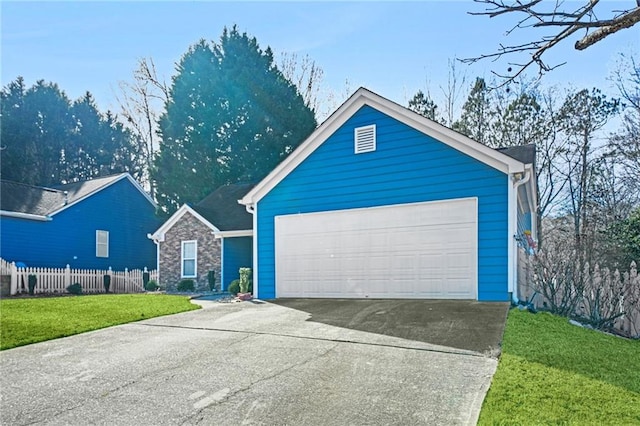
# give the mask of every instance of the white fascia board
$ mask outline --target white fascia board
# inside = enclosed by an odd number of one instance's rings
[[[523,172],[525,167],[523,163],[495,150],[477,142],[459,133],[401,106],[366,89],[361,87],[326,120],[290,155],[240,200],[240,204],[253,205],[263,197],[311,154],[332,134],[363,106],[367,105],[425,134],[506,174],[512,173]]]
[[[52,219],[51,217],[26,213],[19,212],[15,212],[0,210],[0,216],[12,217],[22,219],[40,221],[51,221]]]
[[[233,230],[231,231],[219,231],[214,234],[215,238],[219,238],[223,239],[225,238],[244,237],[248,237],[253,236],[253,230]]]
[[[133,178],[129,173],[122,173],[116,178],[104,185],[68,204],[63,206],[59,209],[51,213],[51,217],[52,216],[61,212],[77,204],[107,188],[123,179],[128,179],[134,186],[137,190],[141,192],[148,202],[150,202],[154,208],[157,208],[157,204],[151,197]]]
[[[157,230],[151,235],[151,239],[162,242],[164,241],[166,232],[174,226],[186,213],[190,213],[192,215],[215,233],[219,233],[221,231],[208,221],[192,208],[188,205],[184,204]]]

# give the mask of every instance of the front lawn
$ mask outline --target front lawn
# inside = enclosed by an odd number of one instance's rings
[[[503,349],[499,364],[481,411],[479,424],[609,424],[613,425],[640,424],[640,341],[631,341],[571,325],[567,319],[545,313],[531,314],[525,311],[512,310],[509,314],[503,342]]]
[[[200,308],[189,302],[188,297],[167,295],[145,294],[119,294],[117,295],[95,295],[63,297],[17,299],[0,299],[0,350],[72,335],[111,326]]]

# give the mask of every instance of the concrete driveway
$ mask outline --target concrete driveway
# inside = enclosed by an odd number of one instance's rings
[[[15,425],[35,424],[206,425],[262,424],[269,425],[419,424],[474,424],[498,361],[485,353],[430,343],[426,339],[404,338],[393,335],[391,325],[383,333],[330,324],[326,301],[292,301],[279,304],[256,302],[231,303],[201,302],[205,309],[125,325],[0,352],[0,424]],[[401,308],[401,302],[385,301],[357,301],[374,303],[347,309],[364,319],[372,315],[381,318]],[[490,305],[503,323],[507,307],[503,304]],[[311,307],[324,304],[324,316],[311,317]],[[449,322],[448,335],[456,335],[455,322]]]

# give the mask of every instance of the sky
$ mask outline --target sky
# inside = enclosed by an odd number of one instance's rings
[[[494,52],[500,44],[516,44],[532,36],[527,32],[504,34],[515,22],[512,16],[493,18],[468,15],[469,11],[480,11],[484,8],[470,1],[358,2],[310,2],[294,1],[272,2],[222,2],[208,1],[186,2],[147,1],[125,2],[15,2],[3,0],[0,4],[1,24],[1,83],[3,87],[21,75],[29,86],[41,79],[54,82],[72,99],[77,99],[87,91],[92,93],[100,109],[118,111],[117,96],[120,82],[130,80],[139,58],[153,58],[160,75],[169,82],[176,64],[191,45],[202,39],[218,41],[224,27],[237,26],[239,30],[255,37],[262,48],[271,47],[277,55],[282,52],[295,53],[300,57],[307,55],[323,70],[322,93],[332,93],[341,100],[361,85],[404,106],[417,90],[428,90],[437,102],[446,83],[450,62],[456,58],[467,58]],[[620,53],[637,53],[640,49],[640,28],[636,27],[618,32],[583,52],[573,50],[574,38],[559,45],[547,58],[550,64],[568,63],[543,77],[541,85],[579,88],[596,86],[615,96],[612,83],[608,79]],[[456,63],[458,72],[467,76],[468,86],[476,76],[492,78],[491,70],[504,72],[507,63],[485,60],[471,66]],[[629,1],[605,1],[607,10],[629,8]],[[524,57],[508,57],[512,61],[523,61]]]

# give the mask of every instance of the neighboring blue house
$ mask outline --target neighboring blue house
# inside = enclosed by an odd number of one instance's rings
[[[239,278],[239,267],[252,267],[252,216],[238,201],[252,188],[254,184],[234,184],[220,187],[194,206],[185,204],[179,209],[156,231],[150,237],[158,244],[159,274],[159,285],[172,291],[182,279],[193,279],[197,290],[205,290],[209,288],[208,277],[210,272],[215,273],[216,290],[226,290],[232,281]]]
[[[63,268],[68,265],[75,269],[106,269],[110,267],[114,270],[156,268],[156,246],[147,238],[147,234],[157,228],[160,222],[155,215],[156,204],[129,174],[125,173],[91,180],[46,188],[5,181],[1,181],[0,212],[0,257],[8,261],[22,262],[30,267],[44,267]]]
[[[494,150],[361,87],[284,161],[242,198],[241,203],[253,212],[254,248],[254,296],[264,299],[287,297],[370,298],[433,298],[505,301],[516,295],[518,245],[527,243],[523,233],[528,230],[535,236],[536,184],[534,165],[535,149],[531,146],[513,150]]]

